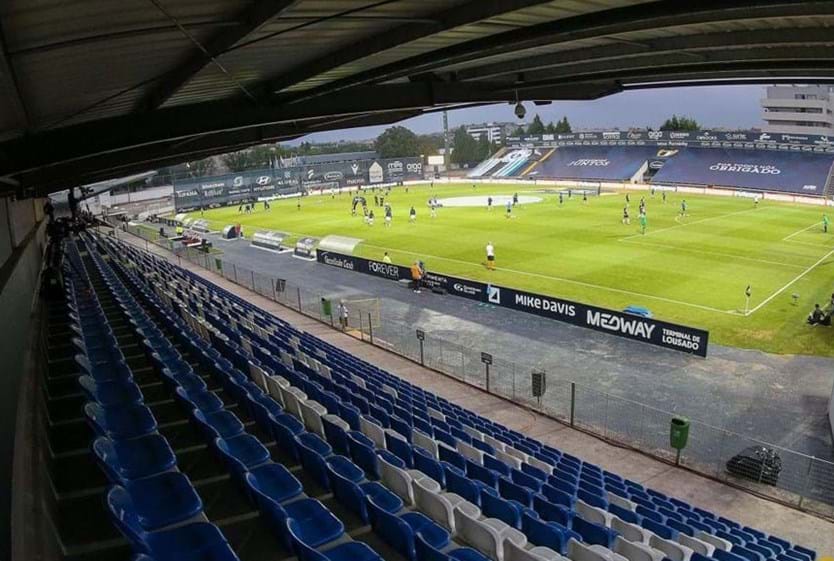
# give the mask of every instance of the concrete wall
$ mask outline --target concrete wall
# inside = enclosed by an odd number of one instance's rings
[[[12,469],[18,396],[24,373],[24,357],[32,319],[32,313],[45,244],[45,222],[38,220],[42,210],[42,200],[14,201],[0,198],[0,366],[0,445],[0,559],[7,559],[10,545],[10,519],[12,479]]]

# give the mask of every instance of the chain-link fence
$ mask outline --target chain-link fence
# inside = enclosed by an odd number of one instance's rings
[[[834,517],[834,463],[790,450],[696,420],[691,421],[688,442],[678,458],[670,443],[670,425],[676,414],[573,382],[567,372],[545,372],[545,387],[542,395],[534,395],[533,372],[542,370],[538,366],[483,353],[480,349],[460,345],[391,318],[381,317],[378,300],[372,297],[348,302],[292,284],[283,279],[247,269],[223,259],[222,255],[191,248],[174,247],[169,240],[150,229],[124,225],[123,229],[146,241],[172,251],[176,262],[186,261],[221,275],[228,280],[314,319],[343,330],[348,334],[383,348],[470,385],[515,402],[621,445],[630,447],[666,461],[675,462],[692,470],[815,513]],[[342,301],[348,307],[347,320],[344,326],[340,321]]]

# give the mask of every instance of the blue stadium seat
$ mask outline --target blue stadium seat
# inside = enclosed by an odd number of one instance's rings
[[[332,455],[332,449],[329,444],[317,435],[309,432],[303,432],[295,436],[296,447],[299,452],[301,465],[303,466],[305,473],[309,474],[316,483],[323,488],[329,490],[330,486],[325,459]]]
[[[390,513],[383,506],[376,504],[374,497],[369,497],[368,502],[370,521],[375,533],[397,552],[406,557],[411,561],[416,561],[417,557],[415,541],[415,533],[419,531],[430,545],[437,549],[442,549],[449,543],[450,537],[447,531],[419,512],[407,512],[399,516]]]
[[[229,439],[217,438],[214,442],[216,448],[229,467],[238,477],[242,484],[245,472],[270,461],[270,452],[257,438],[247,433]]]
[[[196,408],[206,414],[210,414],[222,410],[224,407],[223,401],[213,392],[207,390],[199,391],[189,391],[181,387],[176,387],[176,396],[184,403],[187,410],[191,411]]]
[[[241,435],[245,432],[245,428],[243,424],[235,414],[230,411],[224,409],[211,413],[205,413],[199,409],[195,409],[192,413],[195,420],[200,427],[206,434],[207,438],[213,440],[217,438],[229,439]]]
[[[418,470],[439,483],[441,487],[446,487],[446,481],[445,472],[441,463],[433,458],[421,448],[414,447],[413,451],[414,469]]]
[[[297,520],[290,518],[287,522],[287,531],[292,541],[293,547],[300,561],[384,561],[372,548],[365,543],[352,541],[339,544],[332,548],[322,551],[317,551],[314,543],[320,539],[315,524],[303,525]]]
[[[88,401],[93,401],[105,407],[142,403],[143,399],[142,393],[139,387],[131,380],[117,380],[97,381],[92,377],[88,375],[83,375],[78,378],[78,382]]]
[[[379,470],[373,442],[366,436],[358,431],[353,430],[348,433],[348,439],[351,459],[363,470],[369,479],[379,480]]]
[[[439,549],[432,546],[419,530],[415,537],[417,556],[420,561],[491,561],[490,559],[474,549],[467,547],[457,548],[444,552]]]
[[[280,464],[270,462],[250,469],[246,475],[247,482],[250,478],[257,483],[260,492],[268,495],[272,500],[282,503],[301,496],[303,492],[303,487],[301,483],[287,468]]]
[[[537,546],[542,546],[547,547],[563,555],[567,555],[568,540],[573,538],[581,541],[581,536],[571,530],[565,525],[556,522],[540,519],[533,516],[526,512],[522,517],[522,529],[528,538],[529,542]]]
[[[169,444],[161,435],[155,433],[133,439],[125,440],[113,440],[107,437],[98,437],[94,442],[92,448],[99,465],[111,481],[124,484],[128,480],[141,478],[156,474],[172,469],[176,464],[177,460]]]
[[[537,494],[534,498],[533,508],[543,520],[555,522],[567,527],[570,527],[573,516],[573,510],[561,505],[556,504],[549,501],[544,497]]]
[[[377,505],[389,512],[394,513],[399,512],[403,507],[403,501],[399,497],[377,482],[356,480],[356,474],[346,473],[345,469],[336,469],[331,461],[339,456],[332,456],[328,460],[328,472],[332,490],[334,495],[339,502],[358,516],[365,523],[369,523],[369,516],[367,504],[367,497],[373,498]],[[361,471],[358,467],[354,465],[357,470]]]
[[[119,485],[112,486],[108,493],[113,505],[118,505],[119,511],[133,518],[138,526],[145,531],[150,531],[191,519],[202,512],[202,502],[187,477],[179,472],[167,472],[151,477],[130,481],[123,486]]]
[[[157,424],[149,408],[143,405],[120,406],[111,408],[106,408],[96,403],[88,402],[84,407],[85,417],[97,435],[107,436],[112,439],[129,439],[153,433],[157,430]]]
[[[295,442],[295,436],[304,431],[304,426],[298,419],[288,413],[277,417],[273,417],[274,421],[272,424],[272,434],[276,441],[278,452],[287,456],[290,461],[295,463],[299,461],[299,454]]]
[[[613,543],[618,534],[617,532],[599,524],[589,522],[578,516],[574,516],[571,528],[581,536],[583,541],[591,545],[601,545],[610,549],[613,545]]]

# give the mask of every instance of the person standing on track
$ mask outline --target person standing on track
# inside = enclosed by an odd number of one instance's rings
[[[495,254],[494,247],[491,241],[488,241],[485,249],[486,253],[486,266],[488,270],[495,270]]]
[[[382,259],[383,263],[390,264],[392,263],[392,261],[387,251],[385,251]]]

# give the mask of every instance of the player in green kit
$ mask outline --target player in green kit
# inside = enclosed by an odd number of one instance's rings
[[[639,221],[641,229],[641,234],[645,235],[646,234],[647,226],[647,216],[645,213],[641,213],[639,217]]]
[[[823,223],[823,229],[824,233],[827,233],[828,231],[829,222],[829,218],[827,214],[823,214],[822,225]]]

